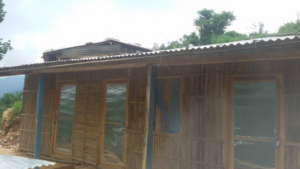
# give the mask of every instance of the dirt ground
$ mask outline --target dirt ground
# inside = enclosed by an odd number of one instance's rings
[[[30,157],[28,156],[23,152],[17,151],[16,149],[12,148],[0,148],[0,154],[11,155],[15,156],[28,157],[26,158]]]

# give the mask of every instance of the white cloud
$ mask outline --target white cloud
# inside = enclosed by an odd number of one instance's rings
[[[34,62],[40,62],[42,54],[45,50],[72,46],[77,45],[81,45],[87,42],[98,42],[107,37],[117,38],[124,42],[141,43],[143,46],[151,48],[155,42],[160,43],[179,39],[184,34],[188,34],[196,29],[193,25],[194,20],[197,16],[196,12],[204,8],[213,9],[217,12],[224,11],[233,11],[238,18],[228,29],[244,33],[248,33],[253,22],[264,22],[267,30],[273,32],[277,31],[278,27],[282,24],[296,19],[298,8],[300,5],[300,1],[287,0],[283,3],[282,1],[260,1],[256,0],[250,1],[231,0],[229,1],[213,0],[209,1],[197,0],[185,0],[169,1],[162,6],[164,7],[154,5],[150,7],[140,6],[136,9],[134,5],[140,1],[133,1],[132,6],[124,8],[121,1],[95,0],[83,0],[63,1],[55,0],[51,1],[33,0],[11,0],[6,1],[8,14],[5,22],[1,23],[3,30],[0,37],[11,38],[15,49],[6,56],[4,60],[0,61],[0,66],[8,66]]]

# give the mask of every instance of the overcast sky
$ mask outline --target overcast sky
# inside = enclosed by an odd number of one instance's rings
[[[196,12],[204,8],[213,9],[217,12],[224,11],[232,11],[237,18],[228,29],[237,31],[243,33],[250,33],[253,22],[263,22],[267,30],[271,32],[276,32],[283,23],[297,20],[297,12],[300,12],[300,0],[246,0],[158,0],[51,0],[4,0],[6,15],[5,19],[0,25],[0,37],[6,40],[11,39],[14,49],[8,53],[0,63],[0,66],[7,66],[18,65],[26,63],[41,62],[42,53],[46,50],[84,44],[87,42],[98,42],[103,40],[107,37],[111,37],[119,39],[124,42],[139,43],[146,47],[151,48],[155,42],[160,44],[169,41],[179,39],[184,34],[188,34],[196,29],[193,25],[193,21],[197,16]]]

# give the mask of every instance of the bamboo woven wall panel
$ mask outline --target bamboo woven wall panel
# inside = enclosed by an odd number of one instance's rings
[[[284,79],[285,107],[286,119],[286,141],[294,144],[285,147],[285,169],[299,169],[300,147],[296,145],[300,142],[300,108],[299,104],[300,98],[300,60],[282,60],[278,61],[262,61],[197,65],[173,66],[169,66],[162,64],[158,69],[158,77],[166,76],[183,77],[182,108],[182,118],[180,122],[182,126],[182,134],[174,136],[173,135],[154,133],[153,144],[152,169],[171,168],[190,168],[221,169],[223,164],[222,154],[223,148],[223,135],[222,130],[223,122],[222,99],[224,88],[224,80],[226,75],[240,73],[284,73]],[[126,169],[139,169],[141,165],[144,132],[146,92],[146,81],[147,68],[132,68],[132,69],[104,70],[87,72],[59,73],[57,77],[59,82],[76,82],[78,86],[77,90],[73,137],[74,141],[72,147],[74,159],[96,164],[97,160],[98,147],[100,132],[100,111],[101,85],[103,80],[110,79],[130,78],[128,108],[129,115],[127,132]],[[25,85],[24,89],[33,91],[24,93],[23,112],[21,127],[24,131],[21,131],[20,146],[29,150],[33,148],[32,140],[29,139],[34,137],[35,122],[36,94],[37,84],[31,82],[37,81],[37,76],[31,76],[25,77],[29,79],[31,84]],[[45,97],[50,109],[54,96],[49,92]],[[49,80],[46,84],[53,87],[53,80]],[[103,168],[119,168],[105,165]],[[53,110],[50,110],[45,114],[50,115]],[[55,88],[47,87],[47,91]],[[43,129],[44,133],[49,130]],[[48,120],[45,117],[43,122]]]
[[[299,135],[300,129],[300,103],[300,95],[287,95],[286,98],[286,141],[289,142],[295,142],[300,143],[300,133]]]
[[[35,75],[26,75],[24,85],[24,90],[37,90],[38,88],[38,75],[34,74]]]
[[[23,97],[22,110],[21,116],[20,135],[20,141],[19,148],[23,150],[32,151],[33,151],[34,145],[35,131],[36,117],[35,119],[37,99],[38,77],[37,75],[27,75],[25,76],[24,89]]]
[[[46,74],[45,77],[44,95],[43,102],[43,112],[42,131],[41,150],[41,152],[45,155],[50,156],[51,154],[51,144],[52,134],[53,120],[55,116],[57,103],[56,100],[56,79],[57,75],[55,74]]]
[[[127,147],[126,154],[126,168],[135,169],[140,169],[142,166],[142,155],[144,139],[144,133],[146,102],[146,88],[147,80],[143,78],[144,79],[131,79],[129,84],[128,111],[128,122],[126,132],[127,141],[126,143]],[[140,71],[140,69],[134,69],[136,70],[131,70],[131,74],[139,74],[135,71]],[[144,75],[140,74],[138,75]]]
[[[99,139],[100,129],[99,127],[101,126],[99,119],[100,113],[100,106],[101,94],[99,90],[99,92],[95,92],[91,90],[90,85],[94,85],[91,81],[89,84],[89,93],[87,99],[86,123],[85,128],[85,161],[88,161],[96,164],[98,160],[97,158],[101,158],[98,155],[98,143]],[[101,89],[101,83],[98,83],[98,84]]]
[[[286,146],[285,153],[285,168],[288,169],[300,169],[300,147],[288,146]]]

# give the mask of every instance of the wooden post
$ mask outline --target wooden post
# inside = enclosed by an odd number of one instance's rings
[[[40,159],[41,143],[42,126],[43,108],[43,104],[44,88],[45,78],[45,74],[39,74],[38,85],[37,102],[37,106],[36,123],[35,137],[34,152],[34,158],[36,159]]]
[[[143,154],[142,169],[151,169],[151,162],[153,135],[154,126],[155,112],[155,93],[156,75],[156,71],[157,67],[153,66],[149,66],[148,68],[147,81],[147,97],[146,110],[145,119],[146,117],[145,124],[145,134],[144,141]]]

